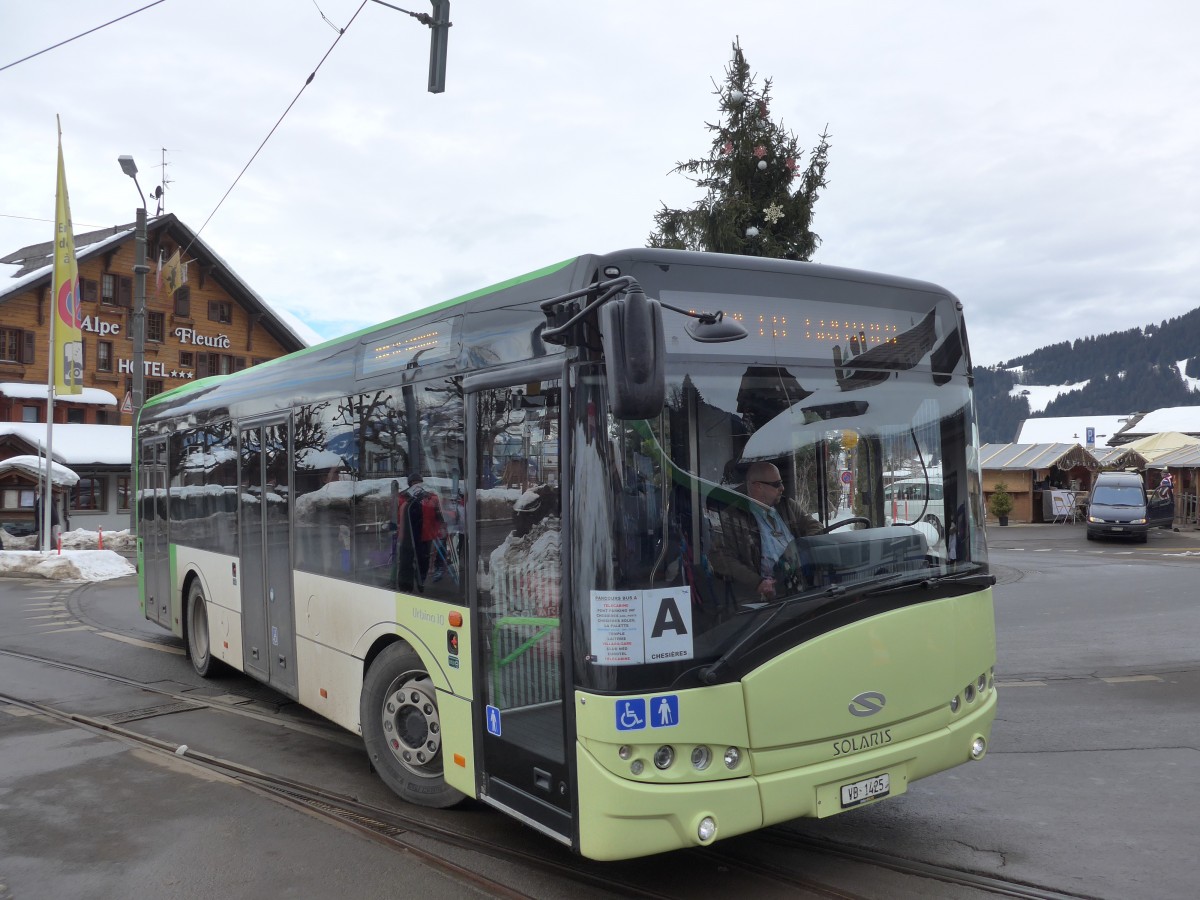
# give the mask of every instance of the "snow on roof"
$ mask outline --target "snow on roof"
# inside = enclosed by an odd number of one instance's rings
[[[131,462],[131,447],[132,435],[130,426],[77,424],[55,424],[53,431],[53,455],[55,460],[73,467],[92,465],[104,465],[129,466]],[[13,435],[23,440],[32,447],[44,450],[46,442],[46,427],[44,423],[0,423],[0,436]]]
[[[15,278],[8,284],[0,287],[0,302],[6,297],[15,294],[49,274],[53,271],[53,262]],[[76,257],[77,261],[82,261],[96,254],[109,245],[119,243],[127,238],[134,230],[130,228],[118,232],[110,237],[88,245],[84,248],[77,248]]]
[[[47,385],[13,382],[0,382],[0,394],[14,399],[38,399],[43,401],[47,399],[48,390]],[[55,395],[56,402],[61,401],[97,405],[114,406],[118,403],[116,397],[111,393],[103,389],[83,387],[80,394]]]
[[[1187,434],[1200,434],[1200,406],[1183,406],[1158,409],[1148,413],[1126,433],[1141,435],[1165,432],[1179,432]]]
[[[44,461],[42,457],[31,455],[19,455],[0,461],[0,474],[12,469],[31,477],[39,479],[44,476]],[[73,487],[78,483],[79,477],[73,470],[55,461],[52,465],[53,480],[56,485],[67,487]]]
[[[1105,446],[1108,440],[1125,426],[1132,416],[1100,415],[1028,418],[1022,423],[1015,443],[1028,444],[1051,443],[1075,443],[1086,444],[1086,432],[1089,427],[1095,430],[1094,437],[1096,446]]]

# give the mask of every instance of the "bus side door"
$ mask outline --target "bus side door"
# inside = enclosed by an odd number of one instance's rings
[[[239,545],[241,557],[242,621],[245,670],[287,696],[298,697],[295,651],[295,623],[292,585],[290,497],[291,449],[289,419],[268,421],[240,428],[239,434]]]
[[[560,473],[561,380],[542,379],[508,387],[490,388],[469,395],[475,440],[473,522],[478,559],[474,597],[475,634],[479,636],[477,687],[481,755],[480,794],[486,802],[510,812],[568,845],[572,834],[571,756],[568,746],[564,704],[569,678],[562,665],[562,495]]]
[[[170,509],[167,494],[167,438],[155,438],[142,441],[140,449],[140,478],[138,504],[138,532],[142,545],[144,568],[142,575],[146,618],[168,629],[172,629],[171,612],[171,584],[168,519]]]

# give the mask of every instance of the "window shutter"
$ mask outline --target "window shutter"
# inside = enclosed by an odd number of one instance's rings
[[[181,317],[190,317],[190,288],[185,285],[177,289],[174,296],[175,315]]]
[[[21,362],[28,365],[35,363],[35,342],[36,336],[34,332],[30,331],[24,331],[23,334]]]
[[[98,284],[96,280],[92,279],[80,279],[81,298],[83,302],[97,302],[98,298]]]
[[[234,371],[240,371],[246,368],[246,359],[243,357],[236,357],[234,361]]]
[[[197,352],[196,357],[196,370],[200,377],[204,377],[210,374],[208,370],[208,360],[209,354],[206,352]]]
[[[118,284],[118,292],[117,305],[127,308],[132,308],[133,304],[133,297],[132,278],[127,276],[119,277]]]

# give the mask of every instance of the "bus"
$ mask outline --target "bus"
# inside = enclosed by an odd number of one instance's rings
[[[138,418],[138,548],[143,614],[181,638],[200,676],[225,667],[247,674],[360,737],[375,772],[403,799],[434,808],[476,798],[590,859],[616,860],[700,845],[802,817],[828,817],[903,795],[912,781],[985,756],[996,709],[994,627],[969,350],[960,301],[932,283],[794,261],[655,249],[581,256],[230,375],[205,378],[149,399]],[[944,528],[892,516],[884,476],[935,460],[940,493],[929,500]]]

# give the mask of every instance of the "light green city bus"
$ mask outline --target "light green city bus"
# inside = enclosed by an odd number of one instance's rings
[[[994,615],[986,549],[971,366],[960,302],[933,284],[800,262],[652,249],[581,256],[233,375],[204,379],[150,399],[139,417],[138,532],[143,613],[181,638],[201,676],[226,666],[258,680],[363,738],[365,753],[384,782],[409,802],[444,808],[474,797],[591,859],[614,860],[700,845],[798,818],[837,815],[904,794],[912,781],[985,756],[996,708]],[[894,473],[937,482],[918,518],[896,516],[885,490]]]

